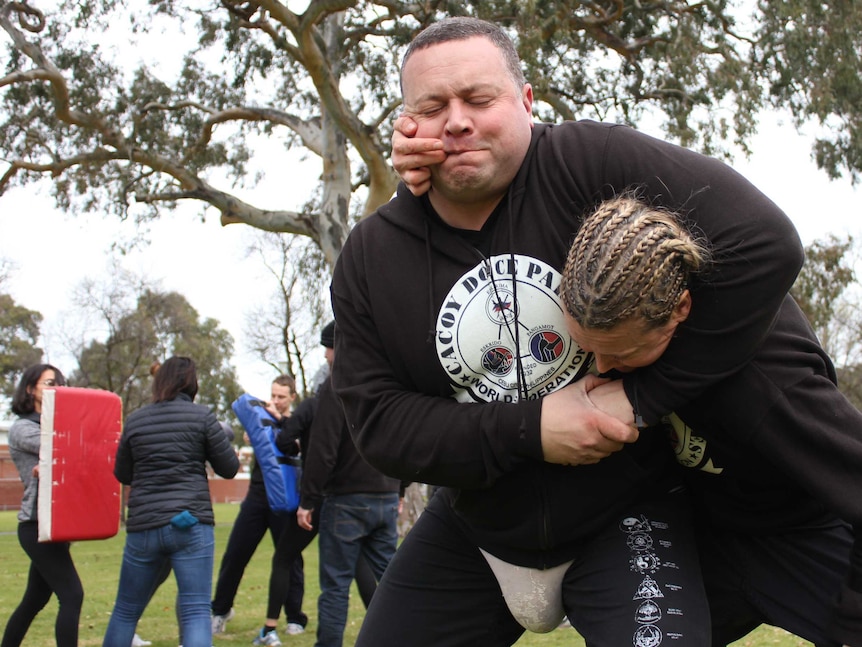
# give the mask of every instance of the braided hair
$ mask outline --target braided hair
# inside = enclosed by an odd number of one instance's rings
[[[603,202],[584,221],[570,249],[563,272],[560,296],[566,311],[584,328],[609,329],[634,317],[641,318],[648,327],[658,327],[667,322],[687,287],[690,275],[702,269],[709,262],[709,252],[683,225],[674,213],[646,204],[630,192]]]

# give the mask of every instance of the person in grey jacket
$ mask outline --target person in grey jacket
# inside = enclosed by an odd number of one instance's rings
[[[170,563],[177,582],[182,637],[185,647],[211,647],[210,601],[214,554],[214,519],[205,466],[208,461],[217,475],[231,479],[239,468],[238,458],[214,414],[208,407],[192,403],[198,388],[194,361],[186,357],[170,357],[157,371],[153,384],[153,403],[134,412],[127,418],[116,456],[115,475],[120,482],[131,486],[126,527],[127,536],[115,605],[102,647],[129,647],[136,625],[166,564]]]
[[[10,453],[24,485],[24,491],[18,517],[18,535],[20,544],[30,560],[30,565],[26,588],[21,601],[9,619],[2,637],[2,647],[17,647],[21,645],[32,622],[54,594],[58,597],[59,607],[55,624],[55,639],[58,647],[73,647],[77,645],[79,618],[83,601],[83,588],[72,559],[69,542],[39,542],[37,512],[38,466],[41,437],[41,416],[43,387],[65,386],[65,379],[58,369],[48,364],[37,364],[26,369],[16,389],[12,402],[12,411],[20,417],[12,424],[9,433]],[[129,647],[131,637],[124,647]]]

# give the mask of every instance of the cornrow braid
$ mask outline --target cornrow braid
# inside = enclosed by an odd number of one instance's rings
[[[689,233],[675,214],[646,204],[632,194],[628,193],[603,202],[584,221],[569,251],[563,273],[560,296],[566,310],[581,326],[588,328],[609,329],[633,317],[640,317],[650,326],[660,326],[668,321],[688,285],[690,275],[703,268],[709,260],[709,251]]]

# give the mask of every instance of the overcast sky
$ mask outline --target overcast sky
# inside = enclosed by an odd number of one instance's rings
[[[132,271],[161,281],[163,289],[180,291],[203,317],[214,317],[234,336],[240,381],[246,391],[266,396],[272,376],[271,368],[249,357],[243,342],[244,313],[256,302],[266,300],[274,288],[272,280],[264,275],[257,260],[244,258],[249,229],[244,225],[220,226],[216,210],[208,209],[205,223],[198,216],[199,208],[187,208],[152,225],[149,246],[125,258],[124,265]],[[59,334],[70,311],[69,292],[86,277],[97,278],[108,273],[109,245],[118,237],[130,237],[129,227],[113,219],[90,216],[75,219],[56,211],[45,187],[40,193],[33,189],[11,191],[0,198],[0,254],[17,265],[7,288],[17,302],[44,315],[42,347],[46,349],[50,360],[69,373],[75,365],[60,343]],[[755,153],[751,160],[739,159],[732,165],[784,209],[796,225],[805,245],[830,233],[859,235],[862,230],[862,195],[845,180],[832,182],[810,161],[810,141],[776,119],[770,119],[752,144]],[[281,166],[272,172],[285,176],[279,185],[279,208],[296,208],[304,201],[309,184],[319,171],[314,160]],[[262,193],[254,204],[261,205]]]

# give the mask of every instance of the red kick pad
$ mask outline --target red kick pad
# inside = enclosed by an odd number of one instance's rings
[[[43,390],[39,471],[38,510],[39,542],[103,539],[116,535],[119,529],[121,508],[121,487],[113,473],[116,452],[122,430],[122,401],[116,394],[102,390],[66,387]]]

